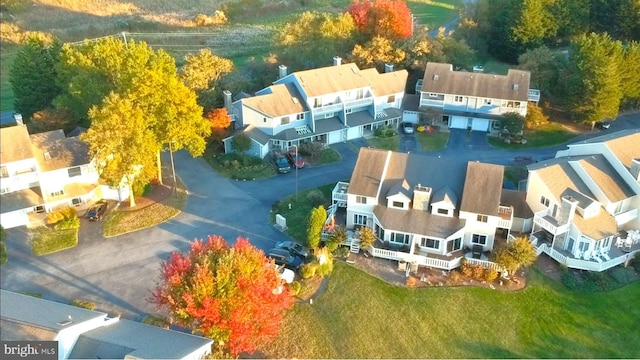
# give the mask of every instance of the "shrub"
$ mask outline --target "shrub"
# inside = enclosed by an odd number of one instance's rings
[[[335,257],[345,258],[345,259],[349,257],[350,253],[350,249],[347,247],[344,246],[340,246],[333,252]]]
[[[491,282],[498,278],[498,271],[492,268],[486,268],[484,272],[484,279],[489,282]]]
[[[306,263],[308,264],[303,264],[300,268],[300,276],[304,279],[309,279],[315,276],[318,267],[318,263]]]
[[[80,220],[77,216],[73,218],[66,218],[59,222],[55,224],[54,229],[57,230],[63,230],[78,229],[80,226]]]
[[[608,274],[619,284],[623,285],[632,282],[635,278],[634,274],[635,270],[634,268],[614,267]],[[638,261],[637,259],[633,261]]]
[[[315,255],[318,260],[318,267],[316,272],[323,277],[328,275],[332,272],[334,265],[333,257],[331,253],[327,248],[323,248],[316,251]]]
[[[306,142],[299,145],[299,153],[303,156],[309,157],[310,159],[315,160],[319,158],[324,148],[324,144],[319,142]]]
[[[95,308],[95,303],[94,303],[90,301],[86,301],[78,299],[74,299],[70,304],[71,305],[82,308],[90,310],[94,310]]]
[[[289,289],[292,296],[297,296],[300,294],[302,287],[301,283],[297,281],[293,281],[293,282],[287,285],[287,286]]]
[[[374,245],[376,239],[375,234],[371,228],[362,226],[360,229],[360,242],[361,248],[363,248],[368,249],[369,247]]]
[[[473,276],[473,266],[469,263],[467,261],[463,260],[461,263],[461,269],[462,275],[469,277]]]
[[[458,283],[461,277],[461,273],[459,271],[455,270],[453,270],[452,272],[451,270],[449,277],[452,284],[454,284]]]
[[[60,209],[47,214],[47,223],[50,225],[55,225],[54,229],[59,230],[76,229],[80,227],[80,222],[75,209],[71,207],[65,207],[67,208]]]
[[[340,245],[346,241],[347,237],[347,233],[346,229],[342,226],[336,226],[325,245],[329,251],[333,252],[337,250]]]
[[[418,279],[412,276],[410,276],[406,278],[406,286],[409,287],[416,287],[418,283]]]
[[[312,206],[312,207],[316,207],[320,205],[324,205],[327,201],[326,197],[324,195],[321,191],[317,189],[313,189],[307,193],[306,198]]]
[[[480,265],[476,265],[472,267],[472,275],[475,279],[479,279],[479,280],[484,278],[484,268]]]

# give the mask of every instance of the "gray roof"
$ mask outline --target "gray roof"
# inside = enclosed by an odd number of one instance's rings
[[[252,125],[250,125],[243,129],[243,130],[250,138],[254,140],[263,145],[267,144],[268,143],[270,139],[269,135],[268,135],[256,127]]]
[[[443,202],[453,205],[455,207],[458,201],[455,192],[449,186],[445,186],[436,191],[433,195],[431,201],[432,203]]]
[[[100,358],[125,358],[125,355],[143,359],[182,359],[200,348],[212,345],[212,340],[181,332],[170,330],[133,321],[121,319],[113,324],[86,332],[80,336],[69,357],[71,359]]]
[[[360,111],[346,115],[347,117],[347,124],[351,127],[359,126],[364,125],[371,124],[384,121],[389,119],[398,118],[402,118],[402,112],[400,109],[392,108],[387,108],[374,117],[367,111]]]
[[[26,189],[0,195],[0,202],[2,203],[1,212],[5,213],[37,206],[44,204],[40,186],[33,188]]]
[[[34,157],[28,131],[26,125],[17,125],[0,129],[0,163],[4,164],[29,159]]]
[[[465,182],[460,210],[472,213],[497,216],[500,203],[501,192],[503,181],[504,167],[500,165],[496,165],[476,162],[469,162],[467,168]]]
[[[464,227],[465,225],[465,220],[454,217],[447,217],[432,214],[426,211],[413,209],[407,210],[394,209],[379,205],[374,208],[374,214],[386,231],[396,230],[401,232],[417,234],[445,239]]]
[[[387,193],[387,197],[393,196],[396,195],[401,194],[408,198],[408,199],[412,199],[412,190],[406,179],[402,179],[402,180],[397,182],[396,184],[392,185]]]
[[[33,147],[34,156],[38,162],[40,171],[44,172],[62,169],[89,164],[90,160],[88,153],[89,149],[86,143],[83,142],[77,137],[66,138],[62,129],[30,135],[31,142]]]
[[[533,218],[533,213],[529,206],[526,202],[526,192],[514,190],[506,189],[502,189],[500,201],[501,205],[506,206],[513,206],[513,214],[515,218],[528,219]]]
[[[499,75],[458,71],[454,71],[452,64],[427,62],[421,91],[431,93],[462,95],[485,98],[500,99],[520,101],[528,102],[528,93],[530,82],[530,72],[521,70],[509,69],[507,75]]]
[[[403,110],[412,111],[419,111],[419,108],[420,96],[415,94],[405,94],[403,98],[402,107]]]

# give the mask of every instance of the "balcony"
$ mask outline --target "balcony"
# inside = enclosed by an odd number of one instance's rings
[[[529,89],[528,92],[528,101],[535,102],[536,104],[539,102],[540,98],[540,90],[534,89]]]
[[[373,98],[374,97],[369,97],[365,98],[356,100],[348,101],[345,102],[345,108],[354,108],[359,107],[372,105],[374,103]]]
[[[510,229],[512,224],[513,218],[513,207],[509,206],[499,206],[498,212],[498,216],[501,218],[498,221],[498,227],[501,228]]]
[[[444,107],[444,101],[442,100],[437,100],[421,99],[420,103],[420,107]]]
[[[338,204],[338,206],[342,207],[346,207],[347,203],[347,191],[349,184],[350,183],[342,182],[338,182],[332,191],[332,203],[334,204]]]
[[[543,210],[534,214],[534,223],[547,231],[553,235],[557,235],[565,233],[569,230],[569,223],[559,224],[556,219],[548,214],[549,210]]]
[[[312,109],[313,114],[316,115],[320,115],[328,113],[332,113],[340,111],[343,111],[343,106],[342,102],[337,104],[331,104],[315,108]]]

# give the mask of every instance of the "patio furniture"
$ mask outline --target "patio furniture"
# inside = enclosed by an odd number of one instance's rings
[[[610,261],[611,259],[609,255],[608,256],[608,252],[604,252],[600,255],[607,261]]]
[[[475,259],[481,259],[481,258],[483,251],[483,247],[480,245],[473,245],[472,252],[472,257]]]
[[[583,253],[583,259],[586,260],[590,260],[591,256],[591,252],[592,251],[588,250]]]
[[[581,250],[577,250],[574,256],[576,256],[574,257],[578,259],[582,258],[582,257],[583,254]]]
[[[623,245],[623,239],[619,237],[617,237],[615,245],[617,248],[621,248]]]

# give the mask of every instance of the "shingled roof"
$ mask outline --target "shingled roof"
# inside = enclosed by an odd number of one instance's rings
[[[244,105],[254,109],[270,117],[277,117],[306,112],[306,107],[299,92],[293,84],[279,84],[273,85],[264,90],[262,94],[247,98],[241,100]]]
[[[475,162],[468,162],[460,211],[489,215],[497,215],[500,203],[501,192],[503,180],[504,166]]]
[[[520,101],[528,102],[528,92],[530,84],[530,72],[521,70],[509,69],[507,75],[500,75],[481,73],[477,73],[462,71],[454,71],[452,64],[428,62],[426,67],[421,92],[444,94],[451,94],[476,97]]]
[[[51,131],[30,135],[34,156],[38,163],[40,171],[50,171],[88,164],[90,160],[88,155],[89,147],[77,137],[66,138],[62,129]]]
[[[17,125],[9,127],[0,128],[0,163],[3,164],[29,159],[34,157],[28,131],[26,125]]]

